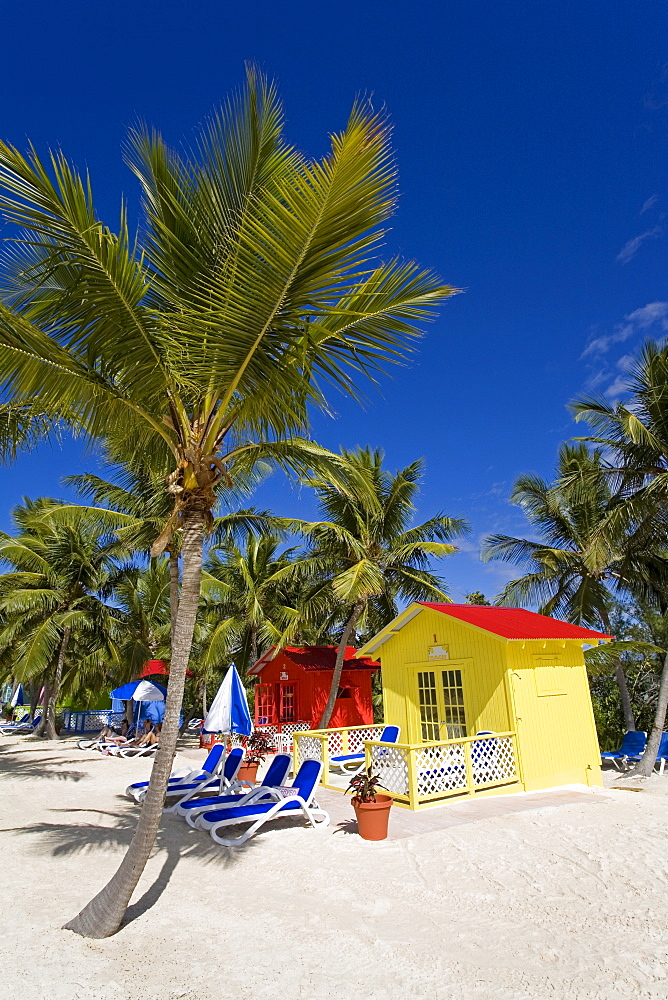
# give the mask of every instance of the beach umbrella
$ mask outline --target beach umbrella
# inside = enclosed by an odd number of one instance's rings
[[[114,700],[123,701],[133,701],[137,703],[137,712],[135,718],[135,724],[139,723],[140,710],[139,703],[143,702],[156,703],[165,701],[167,689],[159,684],[145,680],[137,679],[111,691],[112,705]],[[153,722],[161,721],[163,713],[152,711],[147,713]]]
[[[252,733],[253,727],[249,710],[246,692],[235,666],[233,664],[228,670],[211,705],[202,727],[203,732],[233,734],[244,736],[248,736]]]
[[[132,700],[138,702],[147,702],[164,701],[167,691],[167,689],[161,685],[145,680],[135,680],[115,689],[111,693],[111,698],[124,701]]]
[[[24,696],[22,684],[18,684],[18,685],[10,701],[11,707],[22,706],[24,705]]]

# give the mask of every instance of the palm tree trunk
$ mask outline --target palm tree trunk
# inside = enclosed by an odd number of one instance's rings
[[[71,632],[71,628],[66,626],[63,631],[54,678],[48,694],[48,700],[45,695],[44,714],[44,726],[41,734],[45,739],[54,740],[57,738],[55,727],[55,718],[57,701],[65,658],[66,651]]]
[[[333,712],[339,687],[348,640],[353,633],[364,607],[364,600],[359,600],[355,604],[343,631],[337,651],[335,663],[329,695],[324,711],[319,723],[319,728],[323,729],[328,727]]]
[[[668,654],[667,652],[664,662],[654,720],[644,754],[638,764],[630,771],[628,776],[639,777],[649,777],[652,773],[656,760],[664,728],[668,706]]]
[[[257,629],[255,626],[251,626],[250,641],[250,655],[251,663],[247,666],[252,666],[258,661],[258,640]],[[245,675],[248,671],[243,671]]]
[[[66,927],[86,937],[103,938],[112,935],[119,929],[132,894],[141,876],[155,843],[162,814],[167,786],[179,734],[179,719],[182,703],[186,671],[189,660],[200,594],[203,540],[207,512],[199,506],[186,511],[182,523],[182,542],[183,576],[173,645],[165,713],[160,741],[160,749],[155,755],[150,782],[132,841],[119,868],[109,882]]]
[[[616,663],[615,670],[615,674],[616,680],[619,690],[625,729],[627,731],[635,731],[635,722],[632,704],[622,660],[619,658]],[[612,626],[608,615],[605,610],[601,615],[601,619],[606,633],[612,634]]]
[[[619,689],[624,721],[625,731],[635,731],[635,722],[632,704],[627,682],[621,659],[616,662],[615,675]]]
[[[205,718],[207,714],[207,688],[206,681],[203,681],[201,685],[200,691],[202,704],[202,717]]]
[[[43,680],[43,687],[44,691],[42,713],[41,720],[35,730],[35,736],[39,737],[43,737],[46,730],[47,722],[47,708],[50,702],[53,680],[49,674],[45,674]]]
[[[31,723],[34,719],[36,714],[39,697],[41,680],[31,681],[29,686],[30,698],[30,716],[29,716]]]
[[[177,619],[179,603],[179,553],[171,546],[169,552],[170,593],[171,638],[171,642],[173,646]]]

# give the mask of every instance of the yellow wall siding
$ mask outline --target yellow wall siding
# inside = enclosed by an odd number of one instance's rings
[[[480,631],[460,624],[431,609],[424,609],[379,649],[382,667],[385,721],[401,725],[403,741],[421,742],[416,675],[419,669],[437,672],[449,669],[461,669],[463,676],[468,736],[485,729],[502,732],[513,728],[503,676],[505,671],[504,644]],[[448,647],[449,658],[429,660],[429,646],[444,645]],[[447,739],[445,732],[441,738]]]
[[[573,641],[529,641],[506,643],[509,693],[514,708],[520,763],[526,789],[540,788],[576,782],[601,785],[600,756],[583,653],[580,643]]]
[[[526,790],[572,783],[601,784],[600,757],[583,654],[580,641],[505,641],[425,607],[379,649],[382,666],[385,722],[401,725],[401,742],[416,743],[422,742],[417,685],[417,671],[434,671],[439,684],[441,670],[458,669],[462,671],[468,737],[479,731],[516,731],[520,775]],[[448,646],[448,659],[429,659],[429,646]],[[442,732],[440,738],[448,739],[447,732]]]

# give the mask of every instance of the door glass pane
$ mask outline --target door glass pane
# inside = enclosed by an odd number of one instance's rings
[[[418,695],[420,714],[422,739],[426,741],[438,741],[440,737],[440,731],[438,715],[436,680],[435,672],[431,671],[418,672]]]
[[[442,676],[444,707],[444,721],[448,736],[443,735],[443,738],[452,739],[466,738],[467,734],[461,670],[443,670]]]
[[[280,690],[280,723],[295,722],[295,690],[294,685],[281,685]]]
[[[274,715],[274,708],[273,689],[271,685],[258,685],[256,689],[257,725],[269,725],[274,724],[275,720]]]

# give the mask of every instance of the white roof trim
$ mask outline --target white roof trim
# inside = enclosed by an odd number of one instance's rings
[[[358,657],[372,653],[388,640],[398,633],[402,628],[424,609],[421,605],[412,609],[408,609],[400,615],[373,638],[366,643],[357,653]]]

